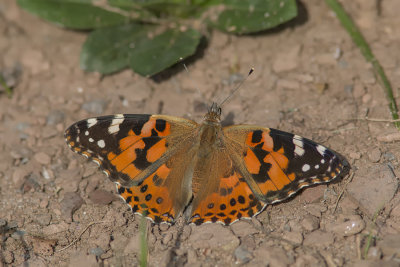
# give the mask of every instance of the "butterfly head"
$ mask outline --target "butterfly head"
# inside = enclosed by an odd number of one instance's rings
[[[206,115],[205,116],[205,120],[208,121],[220,121],[221,113],[221,108],[217,103],[213,102],[211,106],[210,106]]]

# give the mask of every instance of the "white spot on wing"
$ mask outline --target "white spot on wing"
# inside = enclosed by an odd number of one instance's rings
[[[293,142],[296,146],[303,147],[303,142],[302,140],[303,138],[297,135],[294,135],[293,140]]]
[[[317,165],[319,164],[315,165],[315,169],[319,169],[319,165]]]
[[[91,118],[87,120],[88,128],[90,128],[95,125],[97,124],[97,119],[95,118]]]
[[[85,132],[85,136],[88,136],[89,135],[89,131],[86,130]]]
[[[325,160],[323,159],[321,159],[321,163],[324,164],[325,162]]]
[[[294,151],[296,155],[301,156],[303,156],[305,152],[305,151],[302,147],[296,146]]]
[[[295,154],[299,156],[303,156],[305,152],[304,148],[303,147],[304,144],[302,140],[302,137],[298,136],[299,135],[294,135],[293,139],[293,143],[295,146],[295,151],[294,149]]]
[[[308,164],[304,164],[302,168],[303,173],[304,172],[308,172],[306,171],[310,170],[310,165]]]
[[[105,143],[104,140],[99,140],[97,143],[97,144],[100,148],[104,148],[105,147]]]
[[[92,138],[87,139],[90,141],[88,142],[94,142],[94,139]]]
[[[123,114],[117,114],[112,121],[111,125],[109,126],[108,131],[111,134],[113,134],[119,131],[119,126],[122,122],[123,124],[124,118]]]
[[[324,156],[326,149],[326,148],[320,145],[316,145],[318,146],[316,148],[319,153],[323,156]]]

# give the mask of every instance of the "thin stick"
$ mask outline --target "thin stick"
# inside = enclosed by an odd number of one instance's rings
[[[353,171],[349,179],[345,184],[343,188],[336,201],[335,206],[333,213],[335,213],[337,209],[338,205],[339,202],[344,193],[344,192],[346,189],[347,185],[351,182],[353,178],[355,173]]]
[[[400,122],[400,119],[386,119],[374,118],[370,118],[366,117],[364,118],[357,118],[357,120],[365,120],[375,122],[389,122],[393,123],[396,122]]]
[[[71,243],[64,247],[59,250],[55,251],[57,252],[60,252],[67,249],[77,242],[78,241],[79,241],[82,235],[92,226],[96,224],[105,223],[108,221],[98,221],[96,222],[92,222],[87,225],[84,230],[80,233],[78,237],[71,242]]]

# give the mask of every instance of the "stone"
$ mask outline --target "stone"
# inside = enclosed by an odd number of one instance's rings
[[[95,255],[96,257],[100,257],[104,252],[102,248],[98,247],[93,248],[89,249],[89,253]]]
[[[44,236],[51,236],[56,234],[59,233],[67,231],[69,229],[69,225],[67,223],[63,222],[62,222],[58,224],[53,224],[43,227],[42,231]]]
[[[201,248],[206,249],[204,248],[211,249],[219,249],[225,251],[231,251],[235,249],[240,243],[239,239],[235,236],[233,234],[229,229],[219,224],[204,224],[191,230],[193,231],[189,238],[189,242],[193,248],[197,249]]]
[[[400,259],[400,234],[394,234],[392,235],[388,235],[384,236],[378,241],[377,246],[381,249],[384,256],[391,258],[395,258]]]
[[[46,256],[50,256],[53,255],[54,251],[54,248],[57,242],[56,240],[42,239],[43,238],[32,237],[32,241],[33,251],[38,254]]]
[[[302,221],[301,224],[304,229],[308,231],[313,231],[319,228],[320,221],[319,218],[316,217],[311,215],[306,215]]]
[[[140,249],[140,244],[139,233],[137,233],[131,237],[128,242],[126,246],[125,245],[124,253],[126,254],[135,253],[139,253]]]
[[[315,246],[317,247],[321,246],[325,247],[331,245],[334,241],[334,237],[332,233],[325,232],[321,230],[318,230],[314,231],[305,236],[304,241],[304,245],[311,246]]]
[[[288,256],[282,248],[277,247],[273,247],[265,243],[264,243],[257,249],[253,253],[255,261],[250,263],[255,263],[252,265],[257,266],[268,266],[285,267],[290,265],[294,263],[294,262],[293,258],[289,257]]]
[[[358,170],[351,183],[347,187],[348,194],[357,201],[359,206],[371,217],[389,201],[392,199],[398,188],[398,181],[393,175],[390,169],[385,165],[381,165],[377,166],[367,167]]]
[[[34,219],[39,225],[44,226],[48,226],[50,223],[52,218],[51,214],[47,213],[43,214],[36,214],[34,217]]]
[[[110,239],[110,234],[106,232],[101,232],[103,233],[99,233],[99,234],[95,240],[93,240],[93,243],[99,247],[104,251],[107,251],[109,247]]]
[[[61,202],[60,204],[61,208],[62,216],[67,222],[72,222],[72,217],[73,213],[77,210],[84,204],[84,200],[81,198],[79,194],[72,192],[67,192],[69,193],[65,193],[64,198]]]
[[[115,196],[111,193],[101,189],[99,189],[92,191],[89,195],[89,199],[95,204],[103,205],[107,205],[111,203],[115,198]]]
[[[259,232],[253,225],[248,222],[242,220],[237,222],[236,222],[230,226],[235,235],[239,237],[245,237],[243,236],[254,234]]]
[[[50,164],[51,160],[50,156],[43,152],[39,152],[34,155],[34,159],[39,163],[43,165],[46,165]]]
[[[248,251],[246,247],[242,245],[241,245],[235,249],[234,253],[236,260],[237,258],[238,263],[243,264],[248,262],[253,258],[252,254]]]
[[[397,132],[381,135],[380,134],[377,138],[378,141],[383,142],[389,143],[397,141],[400,141],[400,132],[397,131]]]
[[[365,223],[359,215],[349,215],[351,216],[346,216],[346,217],[343,222],[339,223],[336,222],[331,225],[326,227],[327,229],[325,230],[331,231],[336,234],[340,236],[349,236],[354,235],[359,233],[363,230],[365,229]]]
[[[323,198],[324,194],[324,192],[327,186],[325,185],[320,185],[318,186],[317,186],[305,189],[299,196],[299,201],[302,203],[314,203],[319,201]]]
[[[301,245],[303,241],[303,237],[302,233],[298,232],[284,232],[282,236],[282,238],[290,242],[295,245]]]

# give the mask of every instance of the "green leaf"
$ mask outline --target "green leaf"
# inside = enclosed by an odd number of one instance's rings
[[[97,71],[103,74],[109,74],[120,70],[129,66],[129,58],[131,51],[135,48],[135,44],[146,38],[147,33],[155,29],[155,26],[136,24],[132,23],[127,25],[116,26],[108,28],[103,28],[93,31],[88,37],[83,46],[80,58],[80,62],[81,68],[87,71]]]
[[[181,57],[184,58],[194,53],[201,37],[200,33],[191,29],[184,32],[174,29],[168,30],[158,35],[154,36],[158,26],[150,25],[130,24],[126,25],[99,29],[90,34],[83,47],[80,60],[82,69],[89,71],[97,71],[104,74],[109,74],[120,70],[129,66],[136,72],[144,76],[153,75],[171,66],[180,60]]]
[[[18,4],[23,8],[41,18],[64,27],[83,30],[115,25],[126,23],[128,18],[120,14],[108,11],[99,7],[86,3],[88,1],[78,0],[73,1],[69,0],[18,0]]]
[[[295,0],[246,0],[248,1],[240,0],[224,0],[222,6],[221,5],[213,7],[209,17],[211,25],[223,31],[239,34],[252,33],[272,28],[289,20],[297,16],[297,8]],[[214,1],[215,5],[218,1]]]
[[[108,3],[112,6],[114,6],[124,10],[134,11],[134,17],[136,17],[136,14],[141,15],[139,18],[147,18],[142,14],[146,14],[148,18],[148,14],[152,14],[153,17],[162,18],[191,18],[195,17],[205,10],[199,4],[207,0],[198,1],[198,0],[189,2],[185,0],[148,0],[144,1],[130,0],[108,0]]]
[[[185,31],[181,31],[177,29],[170,29],[152,38],[146,38],[137,44],[130,55],[130,67],[136,72],[144,76],[153,75],[169,67],[178,62],[181,58],[185,58],[195,53],[197,46],[201,40],[201,35],[198,31],[191,29]]]

